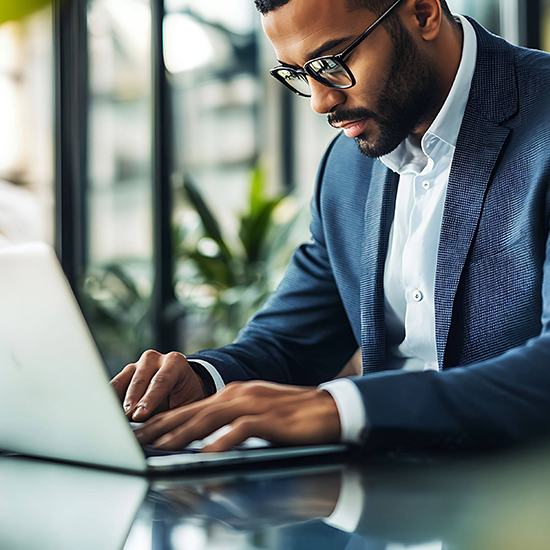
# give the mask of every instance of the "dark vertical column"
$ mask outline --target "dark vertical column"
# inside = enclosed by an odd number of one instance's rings
[[[541,18],[542,12],[542,0],[525,0],[526,22],[525,26],[526,30],[526,38],[523,43],[526,47],[530,48],[541,49],[541,28],[542,22]]]
[[[542,0],[518,0],[518,16],[519,38],[519,45],[530,48],[539,49],[541,46],[541,26]]]
[[[85,199],[87,176],[87,118],[88,84],[87,11],[87,0],[66,1],[54,0],[55,109],[55,168],[56,186],[55,207],[56,211],[55,236],[56,250],[66,275],[73,289],[77,291],[77,285],[84,273],[87,251],[87,227]]]
[[[154,112],[153,125],[153,157],[154,161],[153,196],[154,264],[154,281],[152,301],[153,333],[153,346],[159,351],[163,353],[176,349],[177,343],[176,319],[181,316],[181,310],[176,301],[173,288],[172,212],[172,199],[171,178],[173,150],[171,105],[172,97],[164,63],[163,46],[163,38],[164,0],[151,0],[152,18],[152,53]]]
[[[295,125],[294,93],[283,89],[281,97],[281,138],[282,170],[283,186],[287,192],[291,192],[295,187],[296,160]]]

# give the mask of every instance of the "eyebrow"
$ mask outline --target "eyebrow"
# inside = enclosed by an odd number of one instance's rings
[[[306,56],[308,60],[314,59],[323,55],[334,48],[352,40],[354,37],[344,37],[342,38],[330,40],[322,44],[322,45],[311,52]],[[278,60],[281,64],[290,67],[296,67],[296,66],[286,63],[280,60]]]

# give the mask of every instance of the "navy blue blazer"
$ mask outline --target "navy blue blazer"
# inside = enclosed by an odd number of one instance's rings
[[[316,385],[335,377],[357,349],[362,348],[364,376],[352,378],[363,396],[370,428],[367,438],[369,445],[468,448],[518,443],[550,432],[550,259],[548,244],[550,161],[550,54],[514,47],[472,21],[478,37],[478,54],[475,72],[450,174],[441,231],[435,287],[435,323],[439,371],[417,372],[385,371],[385,344],[383,272],[398,176],[378,161],[362,156],[353,140],[340,134],[329,147],[321,163],[312,208],[311,241],[298,248],[280,286],[232,345],[216,350],[203,351],[196,355],[215,364],[225,381],[259,379],[303,385]]]

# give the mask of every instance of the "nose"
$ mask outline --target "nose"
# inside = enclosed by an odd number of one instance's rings
[[[311,91],[310,105],[313,111],[319,114],[326,114],[332,111],[333,108],[345,102],[346,98],[345,92],[342,90],[330,88],[318,82],[310,77],[309,80]]]

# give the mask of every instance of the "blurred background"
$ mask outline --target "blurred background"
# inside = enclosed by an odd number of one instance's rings
[[[308,206],[320,157],[335,131],[302,100],[283,88],[267,73],[277,60],[263,33],[252,0],[56,0],[52,6],[45,0],[23,0],[0,5],[0,244],[42,240],[54,245],[112,376],[147,349],[193,351],[229,343],[280,280],[294,247],[308,237]],[[516,44],[550,51],[550,0],[450,0],[451,10],[472,16],[489,29]]]

